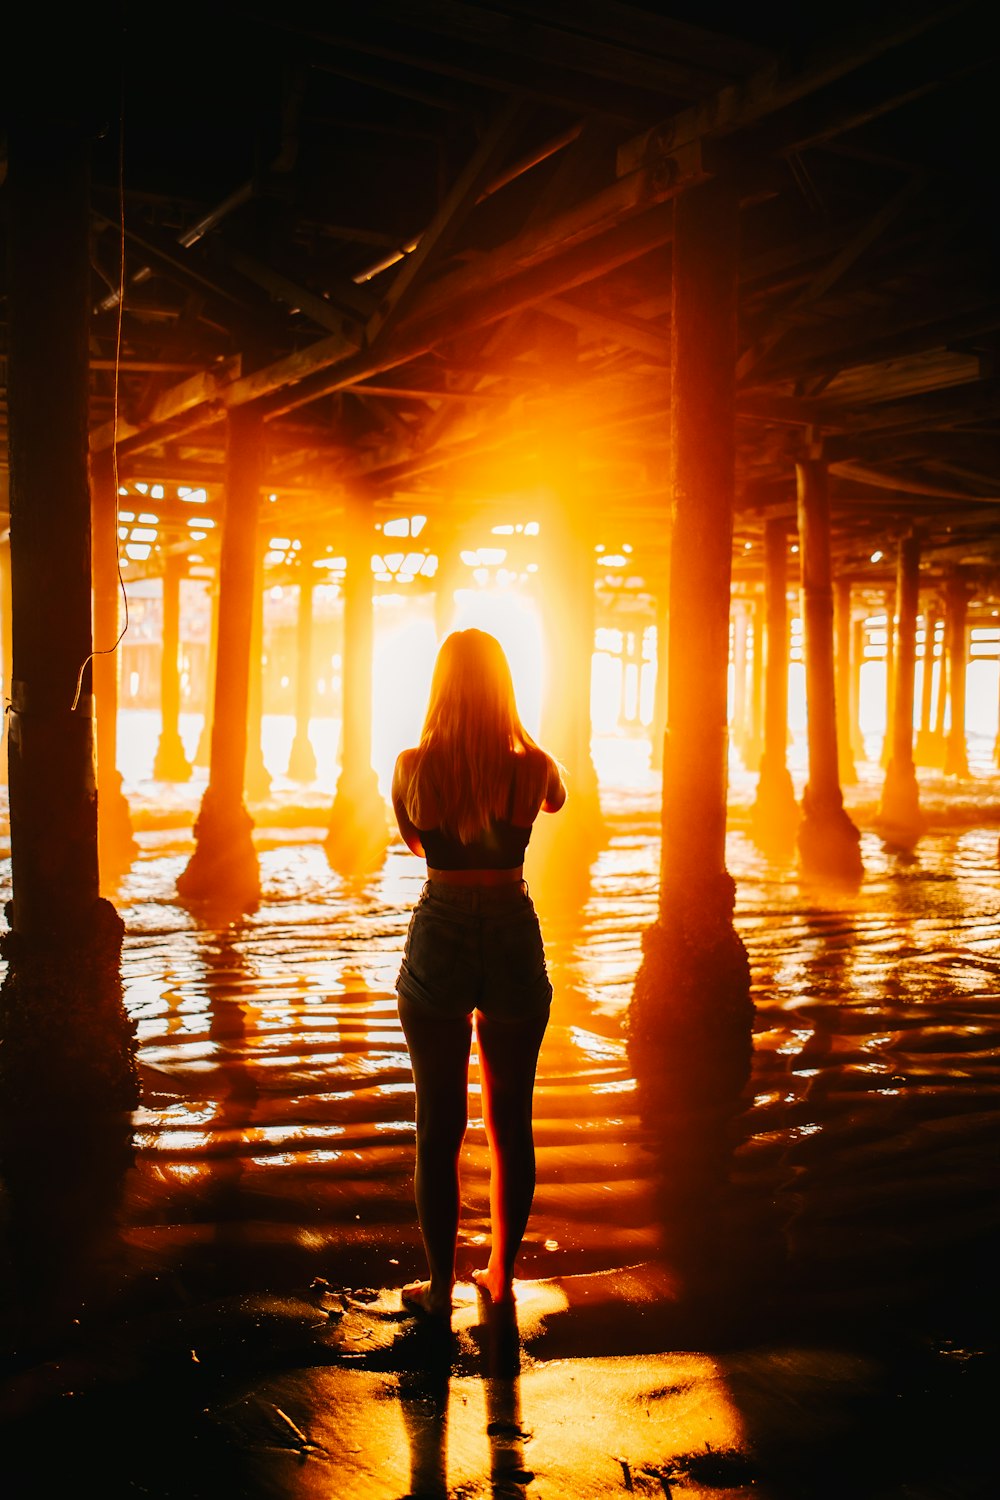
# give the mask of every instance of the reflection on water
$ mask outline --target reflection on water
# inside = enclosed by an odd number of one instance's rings
[[[749,952],[756,1009],[753,1081],[727,1140],[659,1139],[640,1116],[622,1030],[644,930],[655,918],[659,849],[655,778],[646,770],[615,788],[604,769],[603,794],[611,840],[594,861],[583,898],[535,888],[555,993],[552,1021],[541,1051],[536,1099],[538,1190],[518,1274],[561,1284],[532,1336],[538,1356],[717,1347],[790,1329],[821,1328],[839,1337],[883,1325],[976,1345],[995,1273],[1000,1018],[996,827],[939,828],[905,861],[864,833],[865,884],[857,894],[820,894],[759,854],[735,817],[727,857],[738,888],[736,923]],[[140,833],[141,854],[115,899],[128,928],[123,960],[127,1008],[138,1019],[142,1102],[134,1117],[134,1158],[113,1205],[119,1285],[150,1306],[172,1307],[243,1291],[304,1289],[315,1276],[342,1287],[396,1288],[423,1269],[412,1199],[413,1089],[392,988],[409,914],[423,878],[421,864],[395,844],[377,876],[353,886],[331,871],[322,849],[323,826],[281,828],[258,828],[263,894],[259,909],[242,924],[206,930],[172,900],[173,883],[190,853],[190,828],[150,827]],[[415,1473],[429,1494],[443,1492],[448,1370],[434,1389],[404,1384],[400,1394]],[[473,1056],[472,1115],[464,1157],[459,1276],[483,1262],[489,1225],[487,1144],[476,1106],[478,1075]],[[489,1375],[495,1463],[521,1491],[524,1470],[517,1382],[509,1362]],[[600,1272],[634,1269],[609,1319]],[[690,1164],[713,1162],[695,1182]]]

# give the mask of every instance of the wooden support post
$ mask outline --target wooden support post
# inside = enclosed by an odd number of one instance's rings
[[[867,761],[867,749],[861,725],[860,709],[861,701],[861,673],[865,660],[866,620],[862,617],[854,620],[852,628],[852,639],[850,685],[850,740],[854,762]]]
[[[0,940],[7,967],[0,998],[0,1126],[16,1130],[39,1118],[49,1127],[67,1111],[78,1129],[86,1116],[131,1109],[139,1101],[133,1023],[123,1008],[120,961],[124,925],[112,904],[100,896],[92,673],[91,503],[88,470],[89,142],[62,98],[57,119],[37,112],[49,107],[49,94],[42,89],[24,114],[9,118],[6,200],[12,646],[9,721],[9,779],[12,898],[5,910],[11,928]]]
[[[932,765],[940,769],[944,768],[946,749],[946,732],[947,714],[950,695],[950,676],[951,666],[948,647],[948,618],[947,599],[942,604],[944,615],[940,657],[938,657],[937,692],[932,748],[933,758]]]
[[[308,562],[303,565],[303,575],[299,582],[297,624],[296,697],[296,730],[290,752],[287,774],[288,778],[304,784],[316,780],[317,770],[316,754],[309,737],[309,729],[312,713],[313,687],[312,651],[313,641],[313,603],[315,578],[306,576],[305,569],[310,566]]]
[[[461,561],[458,537],[453,526],[446,518],[440,525],[441,535],[438,554],[438,568],[435,577],[435,590],[433,604],[435,631],[439,645],[452,630],[455,617],[455,595],[461,581],[463,565]]]
[[[726,867],[727,775],[727,682],[735,473],[735,389],[738,228],[737,196],[729,183],[716,180],[685,193],[676,205],[672,298],[671,480],[674,500],[670,600],[669,706],[663,777],[662,852],[658,919],[643,937],[643,959],[635,982],[628,1023],[629,1051],[643,1103],[653,1115],[722,1105],[738,1096],[750,1073],[752,1011],[747,953],[733,925],[736,886]]]
[[[664,740],[667,728],[668,701],[669,580],[665,577],[659,586],[656,597],[656,675],[654,689],[654,701],[651,731],[651,769],[662,772]]]
[[[117,497],[112,449],[91,455],[90,472],[93,585],[94,658],[93,671],[96,716],[99,865],[102,883],[111,884],[130,864],[139,849],[132,831],[130,811],[117,765],[117,728],[121,650],[119,643],[122,586],[119,567],[119,540],[117,532]]]
[[[895,660],[891,754],[875,824],[886,842],[907,849],[914,847],[924,829],[925,821],[921,812],[913,752],[916,633],[919,598],[920,541],[914,533],[899,539],[896,609],[898,638]]]
[[[246,754],[249,683],[249,651],[254,603],[255,565],[258,548],[258,512],[263,460],[262,422],[250,408],[239,408],[228,413],[225,494],[220,560],[218,658],[215,680],[209,780],[194,827],[196,849],[177,883],[178,894],[186,899],[244,912],[256,906],[260,893],[259,867],[252,836],[253,824],[244,804],[244,771]]]
[[[895,590],[886,590],[885,595],[885,701],[885,729],[880,759],[883,770],[887,767],[892,754],[896,665],[895,655],[897,602]]]
[[[344,519],[346,568],[343,589],[342,709],[341,766],[324,847],[332,867],[345,874],[368,872],[381,866],[390,841],[387,805],[379,789],[377,774],[372,766],[372,685],[374,646],[373,584],[371,565],[373,522],[371,497],[356,491],[348,497]]]
[[[826,464],[820,458],[803,458],[797,462],[799,535],[802,597],[803,647],[805,660],[809,772],[802,805],[803,817],[797,838],[803,874],[816,879],[857,883],[863,875],[859,831],[844,809],[838,770],[833,601],[831,581],[830,522]]]
[[[10,702],[12,670],[12,653],[11,640],[12,624],[10,543],[9,528],[5,528],[0,539],[0,695],[0,701],[4,709],[3,727],[0,733],[3,737],[3,752],[0,758],[0,784],[7,784],[7,706]]]
[[[264,608],[265,604],[263,551],[258,538],[254,564],[253,604],[249,650],[246,758],[244,770],[244,786],[248,802],[257,803],[266,800],[270,793],[272,780],[263,757]]]
[[[968,590],[964,579],[958,573],[949,580],[946,596],[946,647],[948,666],[950,721],[945,745],[944,774],[967,779],[971,774],[968,760],[966,730],[966,691],[968,652],[967,630]]]
[[[747,769],[759,773],[763,744],[764,700],[764,627],[765,601],[758,595],[752,604],[752,648],[750,694],[750,725],[744,758]]]
[[[841,785],[854,785],[858,779],[852,748],[851,721],[851,694],[852,672],[851,652],[852,640],[851,589],[850,579],[838,579],[835,586],[836,670],[836,689],[838,764]]]
[[[730,730],[732,742],[745,767],[747,763],[746,755],[748,738],[747,687],[748,663],[748,634],[747,607],[741,599],[733,602],[731,615],[732,623],[733,704]]]
[[[165,561],[162,581],[161,732],[153,767],[153,778],[165,782],[182,783],[190,780],[191,770],[179,732],[180,696],[180,585],[186,569],[186,559],[178,555],[170,555]]]
[[[933,746],[932,713],[938,619],[936,611],[927,606],[924,611],[924,637],[921,658],[921,695],[920,720],[914,748],[915,766],[929,767],[935,764]]]
[[[203,722],[193,763],[196,767],[208,767],[210,763],[212,726],[218,653],[219,603],[219,581],[218,571],[212,581],[210,592],[210,629],[208,655],[205,678]]]
[[[787,764],[789,636],[787,598],[787,549],[788,525],[783,519],[771,517],[766,521],[764,534],[766,627],[763,749],[756,795],[751,817],[751,833],[759,847],[774,857],[790,857],[794,851],[801,816]]]

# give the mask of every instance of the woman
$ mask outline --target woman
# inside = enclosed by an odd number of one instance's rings
[[[391,794],[401,836],[413,853],[426,858],[428,879],[412,915],[397,984],[400,1017],[410,1053],[416,1096],[415,1199],[430,1277],[402,1288],[404,1306],[433,1315],[451,1315],[459,1210],[459,1155],[467,1124],[469,1055],[475,1016],[485,1123],[490,1152],[491,1253],[486,1269],[472,1273],[477,1286],[498,1304],[512,1300],[514,1270],[536,1184],[531,1105],[537,1057],[547,1023],[551,994],[538,920],[523,878],[523,857],[538,811],[556,812],[567,795],[557,762],[536,744],[520,722],[508,663],[497,640],[482,631],[471,629],[449,634],[437,656],[420,743],[398,755]]]

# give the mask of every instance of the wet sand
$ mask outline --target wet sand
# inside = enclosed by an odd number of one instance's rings
[[[728,859],[738,887],[736,924],[749,952],[756,1009],[753,1079],[731,1120],[644,1118],[623,1031],[643,930],[655,919],[659,849],[655,778],[628,746],[601,781],[608,838],[591,865],[558,884],[533,879],[534,840],[526,869],[543,923],[555,998],[535,1095],[539,1186],[520,1268],[517,1327],[496,1316],[464,1281],[450,1337],[401,1312],[397,1288],[422,1270],[411,1192],[414,1097],[392,989],[409,910],[422,880],[422,865],[395,844],[377,876],[349,883],[330,870],[322,848],[325,799],[281,789],[256,815],[264,900],[244,923],[202,923],[172,901],[173,884],[188,855],[195,786],[168,796],[171,813],[155,812],[158,788],[136,789],[140,855],[113,898],[128,927],[123,962],[128,1008],[138,1020],[143,1104],[123,1131],[92,1138],[75,1122],[54,1121],[7,1164],[2,1202],[4,1495],[60,1496],[84,1479],[102,1495],[296,1497],[707,1495],[937,1500],[995,1495],[990,1421],[995,1403],[1000,1001],[997,848],[1000,778],[982,767],[974,785],[924,779],[931,828],[912,857],[891,852],[868,826],[880,773],[871,765],[847,798],[862,826],[866,881],[858,894],[817,891],[760,855],[745,833],[752,779],[735,775]],[[474,1099],[463,1169],[462,1278],[483,1261],[488,1225],[486,1146]]]

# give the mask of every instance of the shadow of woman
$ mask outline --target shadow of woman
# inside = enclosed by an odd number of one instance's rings
[[[448,1481],[448,1422],[452,1375],[458,1346],[450,1328],[426,1321],[409,1330],[407,1357],[399,1375],[399,1396],[410,1449],[410,1485],[406,1500],[445,1500],[453,1492]],[[498,1306],[480,1295],[480,1324],[467,1330],[479,1352],[478,1366],[485,1397],[486,1435],[489,1447],[490,1491],[493,1500],[523,1500],[534,1476],[525,1466],[524,1443],[530,1435],[523,1429],[520,1396],[521,1342],[514,1303]]]
[[[523,1496],[526,1487],[536,1477],[525,1466],[524,1441],[531,1436],[523,1429],[520,1393],[521,1343],[515,1303],[495,1304],[481,1296],[481,1304],[485,1306],[485,1321],[481,1324],[487,1425],[486,1430],[490,1448],[491,1495],[497,1500]]]

